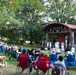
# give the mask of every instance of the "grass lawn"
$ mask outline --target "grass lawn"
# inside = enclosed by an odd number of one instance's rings
[[[6,60],[8,64],[10,64],[14,65],[15,68],[17,64],[17,60],[16,59],[12,60],[9,60],[9,56],[10,55],[6,54],[6,57],[5,62]],[[68,67],[67,70],[70,74],[71,75],[76,75],[76,66],[72,66],[74,67]],[[35,47],[31,45],[29,46],[23,46],[27,49],[30,49]],[[49,55],[49,51],[45,51],[45,54],[48,55]],[[0,52],[0,54],[5,55],[4,53]],[[49,72],[50,74],[48,75],[51,75],[51,72]],[[64,55],[63,52],[62,55]],[[76,57],[76,52],[75,55]]]

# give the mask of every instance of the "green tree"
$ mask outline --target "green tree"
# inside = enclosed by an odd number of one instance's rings
[[[44,9],[41,4],[41,2],[37,0],[32,0],[34,1],[30,0],[11,0],[12,1],[11,5],[9,1],[10,1],[10,0],[1,0],[0,4],[1,4],[0,10],[1,8],[0,15],[1,13],[0,22],[0,27],[2,28],[1,31],[2,31],[4,27],[6,30],[11,30],[12,31],[14,36],[15,36],[15,34],[19,33],[19,35],[23,35],[23,38],[25,36],[26,37],[30,37],[30,40],[32,44],[33,38],[34,37],[32,33],[34,33],[34,31],[38,31],[39,29],[37,28],[40,28],[40,20],[37,15],[38,15],[38,12],[44,10]],[[12,39],[13,37],[10,36],[10,31],[8,35],[9,37],[7,37]],[[4,36],[8,36],[4,34],[3,34],[0,35]],[[22,26],[22,30],[23,31],[19,30]],[[24,29],[26,33],[25,34],[27,35],[24,35]],[[13,32],[16,31],[16,33]],[[21,31],[20,33],[18,32]],[[17,30],[14,30],[15,29]]]
[[[46,13],[46,16],[50,17],[52,22],[58,22],[63,23],[68,22],[66,23],[76,24],[75,19],[76,21],[76,16],[75,18],[76,14],[76,7],[75,2],[72,1],[74,0],[47,0],[48,4],[46,4],[45,8],[48,9]]]
[[[36,1],[35,2],[36,5],[30,4],[29,1],[31,1],[31,0],[28,0],[28,2],[25,2],[25,5],[24,4],[22,10],[19,10],[16,13],[17,18],[20,18],[23,23],[23,29],[22,30],[23,33],[22,33],[22,36],[24,39],[26,39],[26,40],[30,40],[30,44],[32,44],[32,42],[38,39],[35,39],[37,36],[34,35],[36,32],[41,32],[41,29],[42,29],[42,25],[41,25],[41,17],[42,15],[39,15],[40,12],[44,11],[44,8],[41,6],[41,9],[38,2],[36,3]],[[41,35],[41,34],[38,34],[38,35]],[[35,6],[37,6],[36,8]],[[40,5],[41,5],[41,4]],[[39,38],[40,38],[40,37]]]

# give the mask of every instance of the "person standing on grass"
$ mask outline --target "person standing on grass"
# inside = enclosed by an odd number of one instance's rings
[[[20,48],[19,47],[18,52],[21,52],[22,54],[23,47],[21,45]]]
[[[50,49],[51,51],[52,44],[51,40],[49,45]]]
[[[61,50],[64,51],[64,42],[62,42],[61,45]]]

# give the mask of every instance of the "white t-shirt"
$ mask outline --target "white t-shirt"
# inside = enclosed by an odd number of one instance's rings
[[[66,68],[64,60],[62,61],[58,61],[60,60],[56,61],[55,63],[62,64],[64,68]]]
[[[59,42],[56,42],[55,45],[56,50],[58,48],[59,50]]]
[[[47,47],[49,47],[49,42],[47,42]]]
[[[75,53],[75,48],[73,46],[71,49],[72,53]]]
[[[62,51],[64,51],[64,43],[62,41],[61,46]]]
[[[51,41],[49,47],[50,45],[50,50],[51,48],[51,43],[52,45]]]

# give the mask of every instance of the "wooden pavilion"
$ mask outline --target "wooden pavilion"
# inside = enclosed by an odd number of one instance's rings
[[[49,24],[44,27],[43,27],[42,31],[46,33],[46,44],[48,41],[52,41],[53,43],[54,39],[54,36],[56,36],[56,39],[60,42],[58,43],[64,42],[64,44],[66,40],[68,42],[66,43],[71,43],[71,44],[73,47],[76,42],[76,25],[69,24],[61,23],[52,23],[50,24]],[[52,37],[51,39],[49,38]]]

